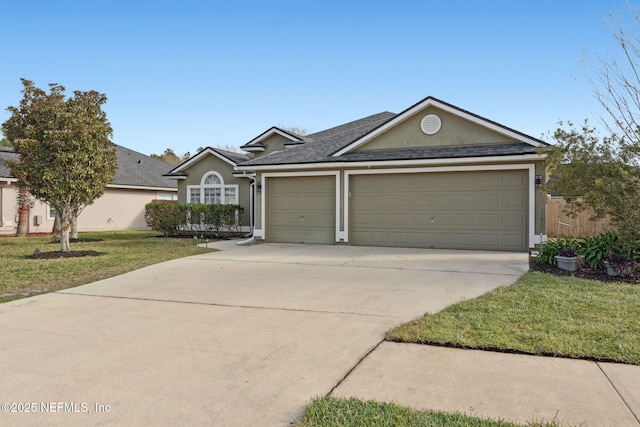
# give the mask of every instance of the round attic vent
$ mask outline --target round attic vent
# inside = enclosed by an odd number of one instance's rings
[[[429,135],[433,135],[439,131],[441,127],[441,119],[437,115],[433,114],[429,114],[422,119],[421,124],[421,129],[425,134]]]

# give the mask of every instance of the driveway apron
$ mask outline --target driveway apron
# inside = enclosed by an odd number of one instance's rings
[[[4,366],[1,402],[13,404],[10,411],[0,413],[1,425],[265,425],[288,425],[300,417],[310,398],[328,394],[361,359],[380,343],[389,327],[514,282],[527,270],[527,255],[515,253],[301,245],[267,244],[243,247],[222,243],[222,251],[170,261],[80,287],[0,305],[0,352]]]

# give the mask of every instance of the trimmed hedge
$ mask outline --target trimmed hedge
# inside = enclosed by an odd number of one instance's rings
[[[188,204],[165,201],[163,202],[150,203],[145,206],[145,219],[147,224],[152,230],[161,232],[166,236],[188,235],[219,236],[223,234],[239,232],[240,218],[245,209],[239,205],[201,204]]]

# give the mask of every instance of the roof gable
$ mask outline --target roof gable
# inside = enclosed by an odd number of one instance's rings
[[[190,168],[194,164],[206,157],[210,155],[214,156],[229,164],[232,168],[245,161],[249,160],[251,157],[245,154],[232,152],[227,150],[209,147],[205,148],[192,157],[165,174],[165,176],[176,178],[186,177],[186,170]]]
[[[498,135],[505,139],[501,141],[496,141],[493,143],[523,143],[535,147],[544,147],[548,145],[544,142],[482,117],[432,97],[427,97],[407,109],[379,126],[332,153],[332,157],[338,157],[357,150],[361,148],[366,144],[371,142],[389,132],[408,120],[413,119],[418,114],[427,110],[440,111],[450,116],[464,120],[486,131],[488,135],[493,134]],[[489,142],[485,140],[477,142],[480,144],[485,144]],[[412,148],[410,147],[396,147],[399,148]],[[483,139],[490,138],[489,135]]]
[[[252,152],[255,151],[263,151],[265,147],[264,146],[264,142],[275,135],[282,136],[292,144],[298,144],[303,143],[307,140],[302,136],[298,135],[292,132],[284,130],[274,126],[264,132],[239,148],[243,149],[243,150]]]

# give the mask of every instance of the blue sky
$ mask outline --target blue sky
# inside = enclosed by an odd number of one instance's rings
[[[430,95],[535,137],[555,129],[559,119],[579,121],[599,115],[588,78],[594,76],[595,55],[607,56],[615,50],[607,15],[624,9],[625,1],[443,1],[251,1],[54,1],[3,2],[0,8],[0,122],[9,118],[4,107],[19,104],[22,76],[43,87],[52,82],[63,84],[69,90],[96,90],[108,95],[106,111],[113,128],[116,143],[149,155],[171,147],[178,155],[201,146],[241,145],[273,125],[295,126],[317,131],[383,111],[399,112]]]

